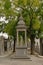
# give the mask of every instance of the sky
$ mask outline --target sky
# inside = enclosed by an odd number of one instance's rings
[[[8,34],[6,33],[0,32],[0,38],[2,36],[6,39],[8,39]],[[7,21],[5,17],[0,17],[0,22],[5,22],[7,25],[8,21],[8,19]]]
[[[5,17],[0,17],[0,22],[3,22],[8,23],[8,19],[7,21]]]
[[[6,39],[8,39],[8,34],[6,33],[0,32],[0,38],[2,36]]]

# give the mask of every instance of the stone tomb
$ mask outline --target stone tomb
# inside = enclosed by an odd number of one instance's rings
[[[27,28],[24,21],[23,22],[23,18],[24,17],[20,16],[19,21],[16,27],[17,35],[17,40],[15,48],[15,58],[29,58],[27,52]]]
[[[0,55],[3,55],[4,53],[4,43],[3,45],[4,41],[4,38],[2,37],[0,37]]]

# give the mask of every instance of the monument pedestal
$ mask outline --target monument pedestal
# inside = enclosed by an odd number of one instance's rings
[[[17,59],[29,59],[30,58],[27,53],[27,47],[26,46],[22,46],[22,47],[18,46],[19,47],[16,47],[15,51],[16,50],[14,58]]]
[[[21,15],[19,19],[20,19],[16,27],[17,35],[17,40],[15,50],[15,57],[13,58],[18,58],[19,60],[19,58],[23,59],[27,58],[25,59],[29,58],[27,52],[27,25],[26,27],[24,20],[23,22],[23,18],[21,14],[19,15]]]
[[[16,47],[16,56],[23,57],[27,55],[27,47]]]

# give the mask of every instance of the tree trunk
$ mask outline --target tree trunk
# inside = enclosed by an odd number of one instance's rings
[[[31,52],[32,56],[34,54],[35,44],[34,46],[35,42],[34,39],[34,35],[31,35],[31,39],[30,37],[31,41]]]
[[[40,38],[40,55],[43,55],[43,38]]]
[[[14,41],[13,52],[15,52],[15,39]]]

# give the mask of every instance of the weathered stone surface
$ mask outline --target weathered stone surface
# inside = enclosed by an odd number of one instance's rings
[[[27,28],[24,21],[22,20],[22,16],[21,16],[17,26],[16,25],[17,33],[17,41],[15,49],[17,51],[15,52],[16,54],[15,53],[16,58],[26,58],[27,56],[27,33],[26,28]],[[25,39],[24,41],[22,36],[22,35],[19,34],[19,32],[21,32],[21,34],[24,30],[24,35]],[[20,42],[19,39],[19,35],[20,35]],[[24,42],[24,45],[23,43]],[[19,44],[20,44],[20,45],[19,46]]]
[[[4,38],[2,37],[0,37],[0,55],[4,53]]]

